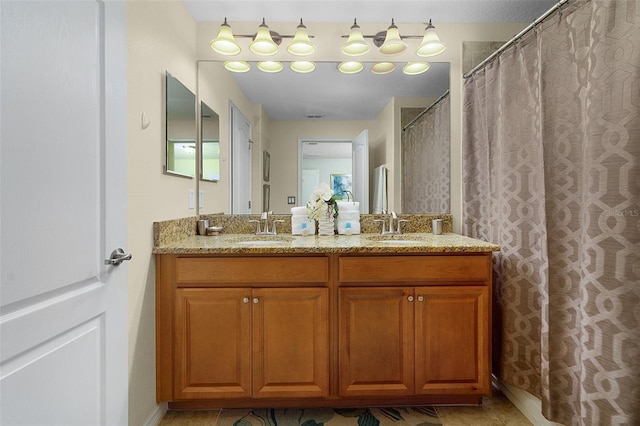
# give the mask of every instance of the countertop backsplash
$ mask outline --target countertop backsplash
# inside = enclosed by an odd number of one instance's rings
[[[209,226],[219,226],[223,228],[220,234],[255,234],[256,224],[248,221],[253,220],[260,220],[260,214],[235,215],[225,214],[210,214],[183,218],[153,223],[154,237],[154,247],[167,245],[197,234],[197,219],[209,219]],[[410,221],[402,224],[402,233],[431,233],[431,219],[443,219],[443,233],[453,233],[453,220],[451,214],[401,214],[397,217]],[[375,234],[381,232],[381,224],[373,220],[380,219],[389,220],[389,215],[375,214],[362,214],[360,218],[361,232],[365,234]],[[283,223],[277,223],[277,232],[281,235],[291,235],[291,214],[270,214],[269,219],[270,227],[273,220],[283,220]],[[207,238],[216,238],[216,236],[211,236]]]

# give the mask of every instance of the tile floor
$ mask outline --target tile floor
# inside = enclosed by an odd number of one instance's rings
[[[508,399],[501,395],[484,398],[482,406],[435,406],[441,424],[447,426],[527,426],[531,424]],[[159,425],[163,426],[226,426],[231,425],[242,416],[241,410],[224,410],[180,411],[168,411]],[[416,425],[423,422],[417,420],[392,423],[395,426]],[[351,419],[347,424],[356,424]],[[333,425],[340,426],[334,420]],[[288,421],[286,426],[293,426]]]

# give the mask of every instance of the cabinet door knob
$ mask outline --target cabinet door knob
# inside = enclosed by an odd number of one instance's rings
[[[424,298],[421,294],[419,297],[418,295],[418,300],[419,302],[423,302],[424,300]]]
[[[412,296],[408,296],[408,300],[409,302],[413,302],[414,301],[414,297]]]
[[[249,302],[249,298],[248,297],[244,297],[242,300],[242,302],[246,304],[247,303]]]
[[[253,297],[253,303],[256,304],[260,301],[259,300],[256,296],[254,299]]]

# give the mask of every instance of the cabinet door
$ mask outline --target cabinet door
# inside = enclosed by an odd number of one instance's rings
[[[250,334],[251,316],[250,289],[178,289],[176,293],[176,313],[175,384],[175,399],[243,398],[251,396]]]
[[[490,393],[489,340],[489,288],[482,286],[450,286],[446,287],[416,287],[416,394],[486,394]]]
[[[413,288],[368,288],[341,288],[339,306],[339,387],[341,396],[400,396],[414,394],[414,336],[413,325],[414,317]]]
[[[271,288],[271,289],[253,289],[253,396],[257,398],[302,397],[326,397],[329,392],[329,344],[328,321],[328,288]]]

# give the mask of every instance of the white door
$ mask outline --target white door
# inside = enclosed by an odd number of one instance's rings
[[[352,186],[354,198],[360,202],[360,213],[365,214],[369,214],[369,166],[368,143],[368,130],[365,130],[354,139],[352,143]]]
[[[232,188],[231,192],[232,202],[232,214],[246,214],[251,213],[251,172],[252,168],[251,157],[251,127],[249,122],[235,105],[231,104],[231,117],[232,139],[231,143],[232,149]]]
[[[0,425],[120,425],[128,423],[126,262],[120,266],[107,266],[104,261],[116,247],[126,248],[126,2],[76,1],[0,1],[2,51],[1,55],[0,246]]]
[[[303,169],[301,172],[301,191],[299,195],[299,201],[298,205],[302,206],[306,205],[315,188],[319,185],[320,181],[320,171],[316,169]]]

